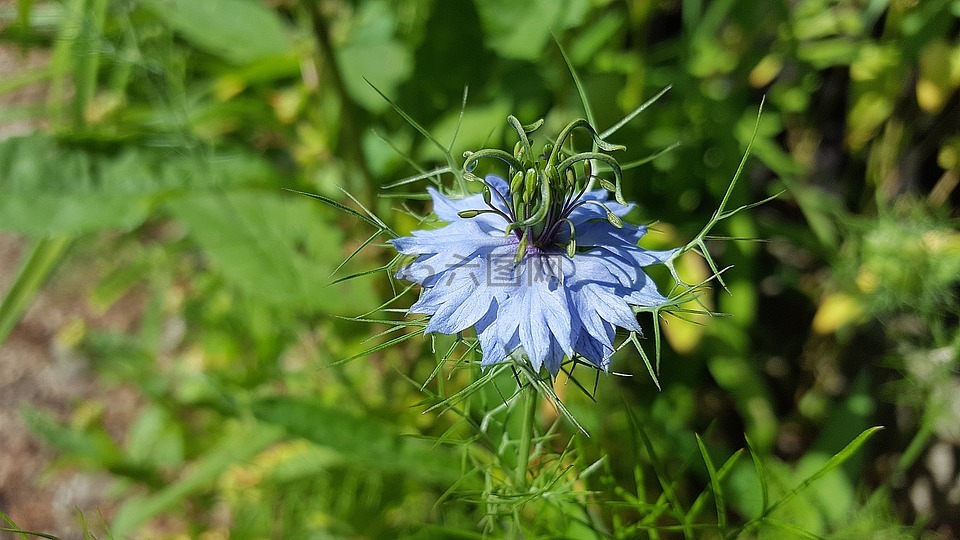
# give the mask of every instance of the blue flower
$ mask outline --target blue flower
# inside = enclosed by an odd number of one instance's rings
[[[436,229],[414,231],[412,235],[391,241],[398,252],[415,258],[397,272],[395,277],[422,285],[421,297],[408,311],[430,316],[425,333],[457,334],[473,326],[480,341],[483,365],[499,364],[521,350],[537,373],[543,365],[556,376],[564,358],[581,357],[604,371],[608,368],[617,328],[640,333],[633,306],[658,306],[667,301],[642,268],[666,261],[675,251],[650,251],[637,246],[647,227],[623,223],[619,218],[626,215],[633,206],[608,200],[607,190],[567,189],[560,198],[545,193],[550,205],[539,220],[527,218],[537,207],[527,205],[528,212],[520,212],[523,187],[518,179],[511,184],[492,174],[484,179],[484,193],[453,200],[430,188],[434,213],[447,224]]]

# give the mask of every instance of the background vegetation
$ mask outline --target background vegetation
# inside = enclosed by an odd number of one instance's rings
[[[551,31],[581,77],[602,130],[670,84],[673,89],[612,139],[628,147],[623,163],[678,146],[626,174],[625,197],[639,202],[633,222],[655,222],[648,247],[688,242],[715,210],[751,136],[760,99],[767,98],[751,160],[733,198],[740,205],[783,192],[777,200],[721,224],[726,236],[751,240],[712,244],[732,295],[716,289],[707,302],[730,317],[661,321],[666,340],[657,389],[635,350],[624,348],[612,366],[621,376],[578,376],[586,391],[560,381],[557,389],[589,438],[544,406],[541,429],[553,429],[541,467],[557,501],[522,501],[513,508],[528,537],[903,537],[960,535],[958,324],[959,234],[956,227],[960,157],[960,2],[953,0],[809,0],[762,2],[727,0],[475,0],[270,0],[22,0],[0,4],[2,47],[39,60],[0,80],[0,123],[32,121],[34,132],[0,141],[0,227],[24,246],[0,306],[0,336],[8,350],[24,337],[17,323],[41,287],[67,288],[94,315],[125,305],[127,324],[112,328],[84,315],[66,319],[46,339],[57,360],[93,370],[97,388],[133,390],[133,405],[120,411],[104,392],[81,396],[57,412],[20,402],[17,415],[60,458],[50,468],[110,476],[109,488],[66,529],[12,514],[18,526],[70,536],[292,538],[497,537],[503,522],[482,483],[498,475],[500,448],[473,429],[502,399],[493,389],[450,411],[429,406],[466,385],[479,372],[447,368],[422,391],[449,343],[412,339],[339,364],[394,336],[382,325],[341,318],[368,313],[393,295],[384,272],[329,286],[336,277],[379,267],[393,255],[372,243],[341,269],[337,267],[374,233],[363,221],[282,189],[307,191],[371,209],[402,233],[428,210],[420,183],[385,191],[380,187],[433,167],[441,155],[367,84],[368,80],[443,142],[453,138],[466,86],[470,90],[453,152],[513,143],[504,118],[547,119],[546,133],[584,114],[576,88]],[[870,426],[886,426],[851,454],[837,454]],[[710,275],[702,262],[689,257],[681,270],[696,281]],[[0,485],[0,506],[33,487]],[[506,373],[496,384],[508,395],[513,378]],[[507,434],[516,422],[501,414],[497,423]],[[32,87],[33,99],[12,99]],[[52,472],[33,481],[56,482]]]

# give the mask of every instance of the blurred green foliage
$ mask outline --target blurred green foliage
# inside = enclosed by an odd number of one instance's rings
[[[36,120],[37,132],[0,141],[0,228],[21,236],[29,249],[0,308],[0,339],[5,338],[47,276],[94,268],[87,301],[98,311],[136,295],[139,329],[126,334],[73,323],[57,338],[88,361],[104,385],[134,385],[143,396],[122,440],[109,436],[100,417],[110,403],[82,402],[68,419],[28,408],[22,414],[37,436],[61,451],[63,466],[110,472],[119,509],[107,522],[114,537],[214,533],[240,538],[498,537],[506,519],[518,519],[528,537],[915,537],[926,526],[947,536],[960,534],[957,505],[940,492],[931,508],[913,506],[907,492],[926,472],[921,458],[935,441],[957,445],[960,242],[956,224],[960,165],[960,2],[953,0],[646,1],[366,0],[203,0],[23,0],[0,6],[3,46],[45,53],[47,62],[0,81],[3,94],[40,84],[46,99],[3,104],[0,121]],[[731,317],[659,321],[673,350],[664,351],[658,392],[629,346],[614,361],[616,375],[556,384],[570,411],[591,435],[588,439],[545,407],[538,493],[558,496],[498,501],[515,510],[506,518],[480,497],[518,421],[497,391],[476,395],[453,409],[424,409],[465,386],[480,373],[447,367],[421,392],[451,341],[408,339],[351,362],[339,363],[399,334],[338,317],[368,313],[393,295],[384,272],[329,286],[334,277],[379,267],[393,256],[374,242],[338,269],[375,231],[359,221],[282,188],[318,193],[352,207],[367,206],[400,233],[414,228],[427,208],[417,183],[382,192],[380,187],[431,168],[440,155],[370,87],[375,86],[444,143],[456,132],[465,86],[469,90],[453,152],[510,143],[505,117],[546,118],[548,132],[583,114],[578,93],[553,37],[567,49],[602,130],[670,84],[669,93],[616,135],[626,164],[680,142],[677,148],[626,173],[624,191],[639,204],[631,220],[654,223],[650,247],[685,243],[710,218],[750,139],[760,98],[767,97],[750,163],[732,204],[745,204],[785,191],[776,201],[725,222],[722,234],[739,240],[712,244],[729,288],[703,301]],[[710,274],[693,258],[679,269],[692,279]],[[504,372],[493,381],[505,396],[516,382]],[[888,427],[867,441],[874,424]]]

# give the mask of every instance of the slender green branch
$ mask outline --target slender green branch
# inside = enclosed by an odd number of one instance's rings
[[[517,467],[515,473],[515,483],[518,488],[525,489],[526,485],[526,476],[528,471],[531,443],[532,440],[538,401],[538,392],[533,386],[528,384],[520,396],[524,401],[523,421],[520,442],[518,452]]]

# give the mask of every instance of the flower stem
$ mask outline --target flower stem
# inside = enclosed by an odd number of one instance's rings
[[[526,478],[529,462],[531,445],[537,408],[538,396],[537,390],[532,384],[528,384],[526,388],[523,392],[522,397],[525,401],[524,406],[524,412],[520,443],[518,453],[517,467],[515,473],[515,483],[518,489],[526,489]]]

